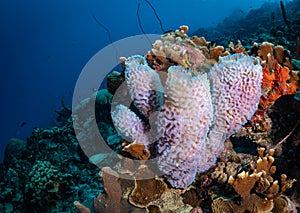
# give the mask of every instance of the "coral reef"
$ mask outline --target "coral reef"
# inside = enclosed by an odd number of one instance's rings
[[[197,182],[190,187],[183,190],[171,188],[160,178],[144,179],[146,173],[151,173],[151,169],[144,165],[141,166],[134,175],[134,181],[129,180],[126,176],[107,167],[103,168],[100,174],[103,178],[105,193],[101,193],[94,199],[93,204],[88,207],[76,201],[74,204],[79,212],[83,213],[88,212],[143,212],[167,212],[171,211],[180,212],[202,212],[205,208],[202,204],[205,195],[199,189],[206,190],[213,200],[211,201],[211,212],[217,213],[222,212],[296,212],[296,206],[289,198],[283,195],[292,185],[296,181],[293,179],[287,179],[286,175],[281,174],[279,180],[275,180],[276,166],[274,165],[274,149],[265,154],[265,148],[258,148],[258,159],[250,158],[244,158],[244,162],[248,162],[248,166],[241,167],[239,163],[225,162],[218,162],[218,169],[211,173],[212,176],[222,173],[225,181],[222,180],[218,185],[202,182],[202,186],[198,186],[199,182]],[[224,191],[217,188],[226,186],[227,190]],[[115,200],[119,201],[115,205],[111,205]],[[233,190],[227,187],[232,186]]]
[[[274,104],[281,98],[285,98],[282,96],[293,95],[297,99],[297,87],[298,89],[300,84],[299,77],[299,71],[295,70],[298,68],[290,61],[296,61],[290,57],[289,51],[280,45],[275,45],[269,42],[264,42],[261,44],[255,43],[252,47],[250,53],[252,55],[260,58],[262,66],[263,75],[262,84],[262,95],[260,99],[260,106],[251,119],[235,136],[239,137],[243,136],[248,138],[263,146],[268,146],[274,142],[274,136],[278,130],[273,124],[277,122],[270,115],[274,110]]]
[[[28,177],[31,182],[25,185],[25,192],[26,200],[33,204],[39,203],[43,205],[49,205],[57,199],[57,197],[62,196],[65,189],[67,192],[69,186],[67,184],[67,180],[72,178],[73,176],[69,173],[64,174],[60,171],[48,161],[37,161],[33,166],[31,171],[29,172]],[[45,197],[48,202],[44,203]]]
[[[170,66],[176,65],[196,70],[200,70],[207,59],[203,53],[208,51],[206,46],[197,46],[196,42],[197,43],[205,44],[205,38],[202,42],[199,38],[195,37],[191,39],[187,35],[188,26],[181,26],[179,31],[178,29],[174,32],[169,32],[163,35],[160,40],[155,41],[152,47],[152,50],[145,56],[150,66],[154,69],[158,71],[167,71]]]
[[[262,96],[260,100],[260,105],[264,108],[271,106],[277,99],[283,95],[294,94],[299,86],[299,79],[296,71],[291,71],[287,66],[282,66],[283,62],[283,54],[278,53],[279,49],[283,52],[282,47],[275,47],[276,59],[272,56],[273,50],[272,45],[268,43],[263,43],[261,46],[261,54],[259,51],[258,55],[262,54],[262,59],[267,62],[263,64],[263,75],[262,88],[263,92]]]
[[[25,141],[15,138],[10,139],[5,152],[4,164],[0,164],[0,212],[80,212],[84,213],[97,212],[287,212],[299,212],[300,195],[299,172],[300,149],[299,54],[299,13],[300,1],[294,0],[285,4],[286,20],[283,20],[280,8],[269,2],[259,9],[251,9],[249,13],[238,19],[237,12],[215,28],[203,30],[199,34],[189,37],[187,26],[181,26],[179,30],[165,32],[144,56],[121,58],[123,70],[113,72],[107,76],[107,89],[98,90],[93,96],[82,101],[74,111],[73,119],[81,122],[73,126],[70,108],[62,101],[62,109],[54,111],[59,115],[54,122],[56,126],[49,128],[35,128],[29,138]],[[83,148],[87,148],[90,153],[89,160],[79,146],[77,139],[94,140],[96,131],[100,132],[108,146],[119,155],[113,156],[108,153],[98,153],[96,145],[80,144]],[[147,161],[157,158],[158,167],[165,172],[165,176],[157,177],[152,166]],[[112,98],[123,100],[128,93],[133,102],[131,106],[125,104],[115,107]],[[85,111],[91,103],[95,103],[95,111],[75,114],[79,111]],[[96,114],[97,128],[89,128],[92,121],[91,114]],[[120,91],[119,87],[125,80],[129,90]],[[114,106],[112,115],[113,121],[110,115],[110,108]],[[259,148],[258,158],[255,153],[258,146],[263,148]],[[76,140],[74,129],[78,132]],[[290,22],[290,26],[286,26],[286,21]],[[260,85],[257,78],[262,78]]]
[[[135,175],[136,178],[135,183],[135,187],[131,193],[129,197],[129,202],[135,206],[142,207],[148,206],[150,203],[160,198],[166,189],[166,186],[164,182],[158,179],[150,179],[144,180],[143,178],[145,173],[149,173],[152,171],[147,168],[147,167],[143,167],[139,169]]]
[[[195,167],[190,163],[190,156],[196,155],[196,149],[188,151],[193,155],[176,154],[178,150],[188,150],[182,143],[176,143],[176,140],[182,140],[185,130],[171,123],[176,121],[181,109],[186,106],[176,105],[176,101],[181,102],[179,96],[185,97],[185,103],[189,103],[187,98],[183,94],[189,86],[185,81],[193,82],[193,80],[184,80],[201,76],[207,72],[212,94],[211,101],[213,108],[213,125],[209,127],[210,133],[207,137],[204,150],[201,154],[201,162],[197,164],[197,168],[203,165],[209,166],[199,172],[204,172],[214,164],[216,155],[223,159],[222,149],[225,138],[230,136],[234,133],[238,132],[235,137],[244,131],[244,135],[258,142],[271,143],[271,137],[270,131],[274,119],[270,117],[268,109],[276,102],[267,96],[269,103],[267,108],[262,101],[259,103],[260,94],[252,97],[246,95],[244,101],[240,101],[244,94],[253,88],[255,90],[249,94],[259,94],[265,87],[266,83],[271,84],[282,91],[278,97],[288,94],[294,94],[299,82],[296,71],[289,71],[295,67],[290,63],[290,59],[283,47],[279,45],[275,46],[267,42],[260,44],[255,43],[252,47],[251,52],[247,51],[240,41],[235,45],[231,42],[225,52],[223,47],[214,46],[203,38],[186,36],[186,31],[181,30],[166,34],[153,45],[153,49],[146,55],[147,61],[138,57],[130,58],[128,62],[124,62],[125,73],[130,71],[131,63],[135,63],[133,66],[135,71],[138,66],[136,62],[140,63],[141,69],[146,70],[150,69],[143,67],[147,64],[157,70],[168,71],[165,83],[163,80],[164,90],[161,85],[151,82],[150,85],[158,85],[160,91],[165,93],[163,101],[161,94],[150,93],[152,98],[147,100],[152,103],[148,104],[151,110],[146,110],[149,114],[143,113],[141,106],[136,106],[146,118],[140,120],[146,128],[142,131],[144,135],[152,135],[151,131],[163,129],[163,134],[156,139],[152,138],[157,149],[159,167],[165,172],[165,176],[172,187],[186,188],[191,183],[193,187],[197,182],[190,182],[190,173],[194,174]],[[216,199],[211,207],[213,212],[226,211],[234,213],[233,209],[242,212],[246,210],[251,212],[282,211],[292,202],[281,195],[286,192],[286,188],[290,188],[294,181],[273,181],[271,176],[275,171],[270,153],[265,157],[260,153],[264,168],[259,168],[261,162],[254,163],[257,167],[254,173],[254,165],[243,168],[251,170],[242,172],[240,159],[244,156],[234,154],[224,157],[235,161],[231,162],[219,162],[217,168],[208,176],[204,173],[200,174],[203,190],[188,190],[180,196],[194,207],[193,211],[203,210],[198,206],[202,203],[198,193],[205,197],[203,193],[211,187],[214,194],[216,189],[211,183],[211,179],[224,186],[229,181],[242,200],[238,201],[227,200],[223,198]],[[163,53],[170,41],[175,41],[179,37],[182,42],[200,50],[207,59],[202,62],[203,64],[184,71],[176,64],[186,68],[192,68],[181,62],[183,53],[177,52],[176,60],[182,63],[173,63],[165,56],[158,60],[159,56]],[[228,77],[234,74],[230,70],[240,69],[240,74],[244,70],[238,66],[231,65],[232,61],[241,62],[243,57],[242,53],[256,56],[259,60],[253,58],[247,62],[245,66],[254,66],[261,63],[263,67],[257,66],[257,74],[247,74],[249,70],[245,70],[245,79],[241,76],[239,82],[247,82],[248,88],[241,88],[227,91],[243,91],[237,98],[230,99],[238,101],[231,105],[226,98],[222,99],[227,90],[226,87],[213,87],[225,81],[231,88],[238,82],[231,83]],[[278,76],[268,83],[268,77],[263,71],[269,67]],[[153,150],[149,149],[148,139],[146,143],[141,140],[142,145],[139,154],[145,151],[153,156]],[[159,110],[156,125],[149,127],[151,116],[155,114],[155,109]],[[246,102],[253,106],[245,110],[244,115],[239,114],[244,108]],[[212,68],[207,69],[213,60],[218,62]],[[239,55],[230,55],[222,58],[222,54],[226,55],[230,53],[239,53]],[[248,81],[248,75],[252,75],[253,84]],[[154,212],[159,212],[156,207],[149,205]],[[163,126],[169,126],[171,131],[166,131]],[[164,37],[168,36],[169,41],[165,44]],[[130,153],[133,157],[138,155],[131,150]],[[290,85],[294,86],[292,90],[286,90]],[[209,141],[218,141],[219,143],[209,144]],[[195,108],[191,102],[188,108]],[[160,106],[157,106],[158,101],[164,103]],[[183,81],[177,81],[178,75]],[[262,83],[258,83],[258,79],[263,79]],[[241,108],[235,112],[239,105],[239,100]],[[178,169],[179,165],[187,169]],[[206,157],[207,152],[213,157]],[[265,164],[266,157],[270,162]],[[253,158],[245,158],[253,162]],[[260,198],[262,193],[266,199]],[[190,72],[192,78],[186,75]],[[177,156],[183,156],[181,161]],[[161,50],[160,54],[154,50]],[[197,95],[196,100],[202,96]],[[218,49],[218,54],[213,52]],[[257,110],[258,103],[261,107]],[[197,88],[192,82],[193,88]],[[230,94],[231,98],[236,94]],[[163,123],[161,119],[167,119]],[[178,139],[174,136],[182,136]],[[134,141],[133,137],[128,141]],[[163,66],[157,68],[158,64]],[[145,89],[141,89],[143,94]],[[188,97],[193,97],[191,93]],[[235,110],[230,113],[230,109]],[[205,117],[205,121],[210,120]],[[119,132],[124,131],[119,128]]]
[[[5,155],[4,164],[0,164],[1,169],[0,180],[0,202],[0,212],[8,212],[21,213],[25,212],[67,212],[72,211],[72,204],[74,200],[86,200],[86,198],[95,196],[104,188],[100,178],[94,175],[100,170],[96,166],[90,163],[82,151],[76,139],[74,131],[72,127],[72,120],[69,112],[64,105],[61,110],[57,110],[57,116],[56,125],[51,128],[35,128],[32,132],[31,136],[25,141],[15,138],[11,139],[5,151]]]
[[[123,77],[122,73],[115,71],[114,70],[111,74],[107,75],[107,89],[112,95],[115,94],[116,91],[123,82],[124,80],[124,75]]]
[[[234,135],[236,137],[240,137],[244,136],[254,141],[258,144],[271,144],[272,142],[272,120],[268,114],[268,110],[259,108],[252,117],[250,121],[242,127],[242,128],[239,132]]]
[[[105,209],[106,209],[110,212],[115,213],[113,212],[118,212],[120,209],[121,202],[122,192],[121,188],[119,184],[115,184],[117,181],[119,177],[117,173],[108,167],[104,167],[101,172],[100,175],[102,178],[104,186],[105,191],[107,192],[107,196]]]
[[[212,166],[220,153],[225,139],[239,130],[242,126],[256,111],[261,91],[260,87],[262,75],[259,62],[254,58],[240,54],[225,57],[213,66],[208,74],[201,74],[194,76],[192,70],[187,70],[179,66],[172,66],[168,68],[167,80],[163,89],[158,76],[146,63],[145,58],[138,56],[127,58],[125,75],[127,84],[134,104],[141,113],[148,118],[155,110],[161,108],[155,121],[157,125],[157,130],[155,128],[147,129],[147,125],[141,120],[129,109],[122,105],[118,105],[112,113],[112,118],[118,133],[147,146],[153,138],[149,137],[149,132],[157,131],[158,138],[157,148],[158,152],[158,166],[164,173],[173,187],[184,188],[192,183],[197,172],[203,172]],[[164,91],[164,98],[162,106],[157,105],[163,101],[157,101],[163,98],[159,94]],[[128,126],[128,122],[133,123]]]
[[[256,166],[250,164],[248,171],[244,171],[238,172],[235,176],[230,175],[228,179],[228,183],[232,185],[237,194],[242,198],[238,201],[227,199],[220,197],[214,200],[212,204],[212,209],[214,213],[223,212],[261,212],[284,212],[284,210],[288,208],[288,204],[285,199],[286,198],[280,196],[287,190],[292,187],[292,184],[297,180],[287,180],[286,175],[282,174],[280,180],[274,180],[273,176],[276,171],[276,166],[273,165],[274,161],[273,153],[276,151],[271,149],[266,155],[264,153],[265,149],[261,147],[258,151],[259,158],[256,162]],[[275,206],[274,203],[278,203]]]
[[[141,166],[134,175],[134,182],[129,181],[127,177],[115,171],[108,167],[104,167],[100,173],[103,178],[105,193],[100,194],[94,199],[93,204],[88,207],[76,201],[74,204],[79,212],[95,211],[96,213],[105,212],[165,212],[174,210],[182,212],[189,212],[193,208],[189,205],[184,203],[181,196],[182,192],[181,190],[171,189],[167,187],[166,183],[164,183],[162,179],[156,178],[144,180],[145,174],[151,172],[147,166]]]

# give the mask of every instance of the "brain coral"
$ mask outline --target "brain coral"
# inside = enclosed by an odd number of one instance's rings
[[[189,186],[194,180],[197,172],[203,172],[210,168],[215,162],[220,153],[226,138],[240,129],[245,122],[252,117],[257,108],[261,94],[262,73],[260,64],[255,58],[241,54],[235,54],[224,57],[220,57],[220,61],[213,66],[208,73],[198,74],[181,66],[169,66],[165,88],[163,88],[157,73],[148,66],[146,60],[140,56],[134,56],[127,59],[125,75],[132,100],[141,113],[147,117],[150,123],[157,123],[150,131],[156,131],[157,143],[155,143],[158,156],[157,161],[159,167],[173,187],[182,188]],[[134,113],[120,104],[112,114],[113,121],[120,133],[140,143],[147,144],[153,139],[148,133],[150,127],[144,124]],[[156,111],[158,111],[157,116],[148,117]],[[150,121],[155,118],[155,122]]]

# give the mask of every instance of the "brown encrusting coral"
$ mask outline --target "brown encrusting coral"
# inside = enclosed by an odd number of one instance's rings
[[[135,181],[135,187],[131,193],[129,197],[129,202],[135,206],[142,207],[146,207],[152,202],[159,199],[163,193],[166,189],[166,184],[161,180],[153,178],[154,179],[144,179],[143,177],[150,175],[145,173],[152,173],[152,172],[148,167],[144,166],[145,167],[140,168],[135,175],[136,180]]]
[[[202,180],[201,187],[198,186],[199,182],[186,189],[182,190],[171,188],[160,178],[144,179],[144,177],[149,175],[152,171],[146,165],[142,165],[134,175],[134,181],[129,180],[129,176],[125,176],[107,167],[103,168],[100,173],[103,178],[105,193],[100,193],[94,200],[93,211],[97,213],[104,212],[167,212],[171,211],[180,212],[200,212],[209,207],[202,205],[207,195],[211,196],[212,201],[210,209],[214,213],[220,213],[224,212],[235,213],[251,212],[252,213],[283,212],[293,212],[296,208],[292,201],[287,197],[283,195],[292,185],[296,179],[289,179],[283,173],[277,181],[274,177],[276,172],[275,160],[273,156],[275,151],[271,149],[266,155],[264,148],[258,148],[258,159],[250,162],[248,166],[240,167],[239,164],[230,162],[225,163],[219,162],[216,170],[208,172],[213,179],[217,180],[219,176],[223,176],[222,181],[218,181],[220,185],[215,185],[206,178],[208,180]],[[84,213],[92,212],[89,208],[76,201],[74,204],[79,212]],[[222,185],[227,187],[226,191],[220,192],[216,187],[222,187]],[[228,184],[232,186],[235,192],[228,190]],[[206,177],[203,173],[202,177]]]
[[[103,168],[102,169],[100,175],[102,178],[104,186],[104,188],[107,194],[106,205],[106,209],[113,213],[115,212],[119,212],[119,211],[121,207],[122,191],[121,187],[117,182],[119,178],[118,174],[110,168],[109,167],[105,167]]]
[[[279,141],[274,130],[278,116],[273,116],[275,103],[289,94],[294,95],[299,84],[298,74],[294,65],[289,61],[293,61],[283,46],[273,44],[269,42],[254,43],[251,49],[247,49],[239,39],[236,44],[230,41],[227,48],[208,41],[203,37],[189,37],[187,33],[188,27],[182,25],[179,30],[174,31],[163,34],[153,45],[151,50],[143,57],[130,57],[121,59],[124,71],[129,64],[135,64],[134,69],[149,64],[148,69],[154,68],[152,75],[141,73],[136,77],[148,76],[145,81],[139,82],[146,82],[155,75],[156,71],[166,71],[175,64],[190,70],[192,77],[208,73],[212,65],[226,59],[221,57],[233,54],[237,58],[247,55],[253,56],[256,64],[261,64],[260,70],[263,74],[262,83],[259,83],[263,93],[260,99],[259,107],[250,120],[243,126],[241,130],[232,137],[227,139],[222,149],[215,166],[198,174],[190,186],[174,188],[166,181],[172,174],[168,174],[163,177],[157,177],[145,161],[157,157],[157,150],[153,148],[157,141],[149,145],[146,137],[141,137],[142,140],[123,141],[119,148],[119,154],[124,154],[130,158],[124,158],[122,162],[113,167],[104,167],[100,173],[103,181],[105,192],[99,194],[93,201],[92,206],[77,202],[74,203],[79,212],[182,212],[271,212],[292,212],[291,207],[297,198],[297,194],[293,194],[294,198],[291,202],[290,197],[285,196],[295,180],[290,180],[274,165],[275,157],[280,156],[280,150],[283,140],[277,147],[274,141]],[[140,119],[132,113],[124,123],[117,123],[123,127],[128,126],[129,119],[137,119],[131,124],[147,122],[131,132],[140,134],[139,128],[143,130],[149,123],[146,116],[154,111],[151,107],[151,103],[146,101],[157,100],[153,92],[148,96],[139,96],[133,99],[141,98],[135,110],[143,109],[141,114],[145,115]],[[234,140],[241,142],[243,138],[247,138],[246,143],[267,147],[258,149],[258,157],[253,154],[237,153],[234,147]],[[111,79],[109,86],[114,92],[117,84],[121,83],[123,74],[118,73],[118,82]],[[180,157],[176,155],[167,164],[174,163],[174,171],[185,163],[176,164],[176,160]],[[175,127],[170,125],[170,132],[174,131]],[[151,108],[142,108],[149,103]],[[149,131],[145,131],[143,136],[148,136]],[[180,179],[182,175],[178,175],[176,181]],[[176,88],[177,93],[183,88]],[[182,162],[189,161],[185,157]],[[225,110],[224,114],[231,114]],[[241,82],[247,82],[247,78]],[[275,153],[274,147],[278,148]],[[133,85],[127,83],[131,88]],[[167,94],[165,90],[160,91]],[[219,108],[218,112],[224,110]]]
[[[219,57],[221,57],[229,55],[229,52],[227,51],[224,52],[224,47],[222,46],[216,46],[212,48],[211,48],[209,52],[210,58],[214,60],[213,62],[215,62],[219,61]]]
[[[103,178],[105,193],[100,193],[94,201],[95,212],[100,209],[104,210],[129,212],[133,209],[137,212],[235,212],[290,212],[296,208],[291,200],[284,195],[293,185],[295,179],[289,180],[286,175],[277,172],[277,167],[274,163],[275,159],[274,140],[274,127],[277,121],[270,115],[276,100],[288,94],[295,94],[299,83],[298,73],[293,65],[286,49],[282,46],[273,44],[269,42],[254,43],[251,49],[247,50],[239,39],[236,44],[230,42],[226,48],[213,42],[206,41],[205,37],[189,37],[187,33],[188,27],[182,25],[179,30],[166,33],[154,43],[151,50],[146,54],[144,64],[148,63],[155,71],[166,71],[170,66],[177,65],[192,70],[194,76],[208,72],[209,68],[217,62],[224,60],[223,56],[234,54],[250,55],[256,57],[262,66],[263,79],[261,86],[263,93],[260,100],[259,107],[250,120],[231,138],[227,139],[224,145],[223,150],[217,161],[216,166],[198,175],[194,182],[188,187],[176,189],[171,186],[161,177],[147,179],[142,177],[154,175],[150,167],[145,164],[145,160],[156,157],[155,150],[150,149],[147,143],[142,144],[137,141],[131,143],[124,141],[122,151],[130,155],[131,159],[124,159],[124,165],[119,164],[112,168],[104,168],[116,176],[108,181]],[[236,152],[233,147],[233,137],[237,140],[244,137],[249,140],[246,142],[266,147],[258,149],[258,157],[250,154]],[[119,205],[110,206],[110,198],[114,195]],[[139,58],[122,59],[123,68],[126,69],[127,60],[143,60]],[[125,180],[125,173],[130,181]],[[85,209],[77,203],[78,208]],[[136,160],[141,160],[137,164]]]
[[[286,175],[282,174],[280,180],[274,180],[273,176],[276,171],[276,166],[273,165],[275,159],[273,157],[275,150],[271,149],[268,154],[264,154],[265,150],[264,148],[258,148],[258,155],[259,157],[255,164],[250,164],[249,168],[245,171],[238,172],[235,176],[229,176],[228,183],[233,186],[234,189],[240,198],[235,200],[219,197],[213,201],[212,205],[212,209],[214,213],[229,212],[255,212],[260,213],[274,211],[280,212],[279,210],[286,208],[288,204],[282,200],[281,195],[286,192],[286,190],[292,187],[292,184],[297,180],[288,180]],[[273,205],[275,201],[276,205]]]
[[[212,207],[212,211],[215,213],[224,213],[222,212],[231,213],[242,213],[246,212],[257,213],[265,213],[270,212],[273,208],[273,202],[272,200],[262,199],[258,196],[254,194],[252,194],[245,200],[243,200],[238,204],[230,200],[228,200],[221,198],[217,198],[213,203]]]
[[[62,100],[62,109],[57,111],[56,126],[49,128],[35,128],[27,140],[11,139],[6,147],[4,164],[0,164],[0,212],[70,212],[93,213],[220,213],[294,213],[300,210],[300,62],[300,0],[278,1],[280,7],[269,6],[270,1],[258,10],[252,8],[244,17],[234,22],[236,14],[214,28],[192,36],[188,26],[184,25],[177,30],[164,32],[147,52],[139,52],[140,56],[120,57],[121,68],[106,76],[107,89],[100,89],[91,96],[83,100],[71,110]],[[249,109],[248,101],[253,100],[253,94],[257,94],[249,117],[241,112]],[[118,103],[123,103],[116,124],[112,117]],[[251,64],[255,65],[260,80],[250,83],[253,74]],[[231,123],[239,116],[242,122],[235,129]],[[100,141],[113,152],[102,153]],[[122,134],[122,128],[128,130],[127,134]],[[238,75],[244,77],[234,82]],[[214,86],[224,84],[219,90]],[[80,143],[91,140],[92,144]],[[250,58],[246,65],[241,63]],[[98,138],[99,132],[104,141]],[[98,67],[100,72],[105,67]],[[239,102],[232,102],[236,97]]]
[[[104,167],[100,173],[104,185],[105,193],[100,193],[93,201],[93,205],[88,207],[77,201],[73,202],[78,212],[83,213],[95,212],[98,213],[107,212],[111,213],[134,212],[138,213],[141,212],[163,212],[172,211],[189,212],[193,207],[183,201],[185,199],[181,196],[185,191],[169,188],[162,178],[157,178],[147,179],[143,177],[150,175],[148,174],[153,172],[146,166],[143,164],[133,176],[126,176],[115,171],[108,167]],[[135,181],[129,180],[133,177]]]

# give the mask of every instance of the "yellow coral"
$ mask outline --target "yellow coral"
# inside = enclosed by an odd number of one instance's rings
[[[269,53],[272,57],[273,55],[273,46],[275,46],[271,43],[267,42],[263,42],[260,47],[258,51],[258,56],[262,58],[263,60],[267,60],[268,56]]]
[[[277,199],[289,188],[291,188],[293,183],[296,180],[287,180],[286,175],[282,175],[281,178],[280,185],[278,180],[274,181],[271,175],[276,172],[276,168],[273,164],[275,160],[273,156],[275,150],[271,149],[267,154],[264,154],[265,150],[263,147],[258,150],[258,159],[255,166],[253,165],[250,166],[249,171],[241,171],[236,176],[229,176],[228,183],[232,185],[234,189],[241,197],[241,201],[237,202],[220,198],[214,200],[212,204],[212,208],[214,213],[224,212],[228,213],[245,212],[262,212],[260,213],[272,211],[279,212],[278,209],[283,209],[282,202],[278,200],[276,200],[276,206],[273,205],[274,199]]]
[[[189,28],[187,25],[182,25],[181,27],[180,25],[180,30],[184,33],[186,34]]]

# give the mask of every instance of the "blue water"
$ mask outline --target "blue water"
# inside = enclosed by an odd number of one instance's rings
[[[20,0],[6,1],[2,0],[0,8],[0,67],[1,71],[0,86],[0,97],[1,103],[0,118],[0,161],[2,161],[4,149],[9,138],[14,137],[25,139],[29,136],[34,127],[50,127],[56,115],[53,110],[61,108],[61,98],[65,95],[67,104],[71,105],[71,100],[74,87],[81,70],[90,58],[102,48],[110,43],[109,36],[103,27],[99,26],[93,18],[93,14],[104,25],[109,29],[113,41],[141,33],[136,15],[137,5],[141,2],[140,16],[143,27],[146,33],[162,33],[158,22],[151,8],[145,1],[132,0],[126,1],[90,0],[86,1],[72,0]],[[184,4],[182,0],[165,1],[157,0],[150,0],[161,19],[165,30],[175,29],[184,24],[190,27],[189,33],[199,28],[213,26],[235,11],[241,10],[246,12],[253,8],[257,8],[267,0],[229,0],[225,1],[217,0],[191,0]]]

